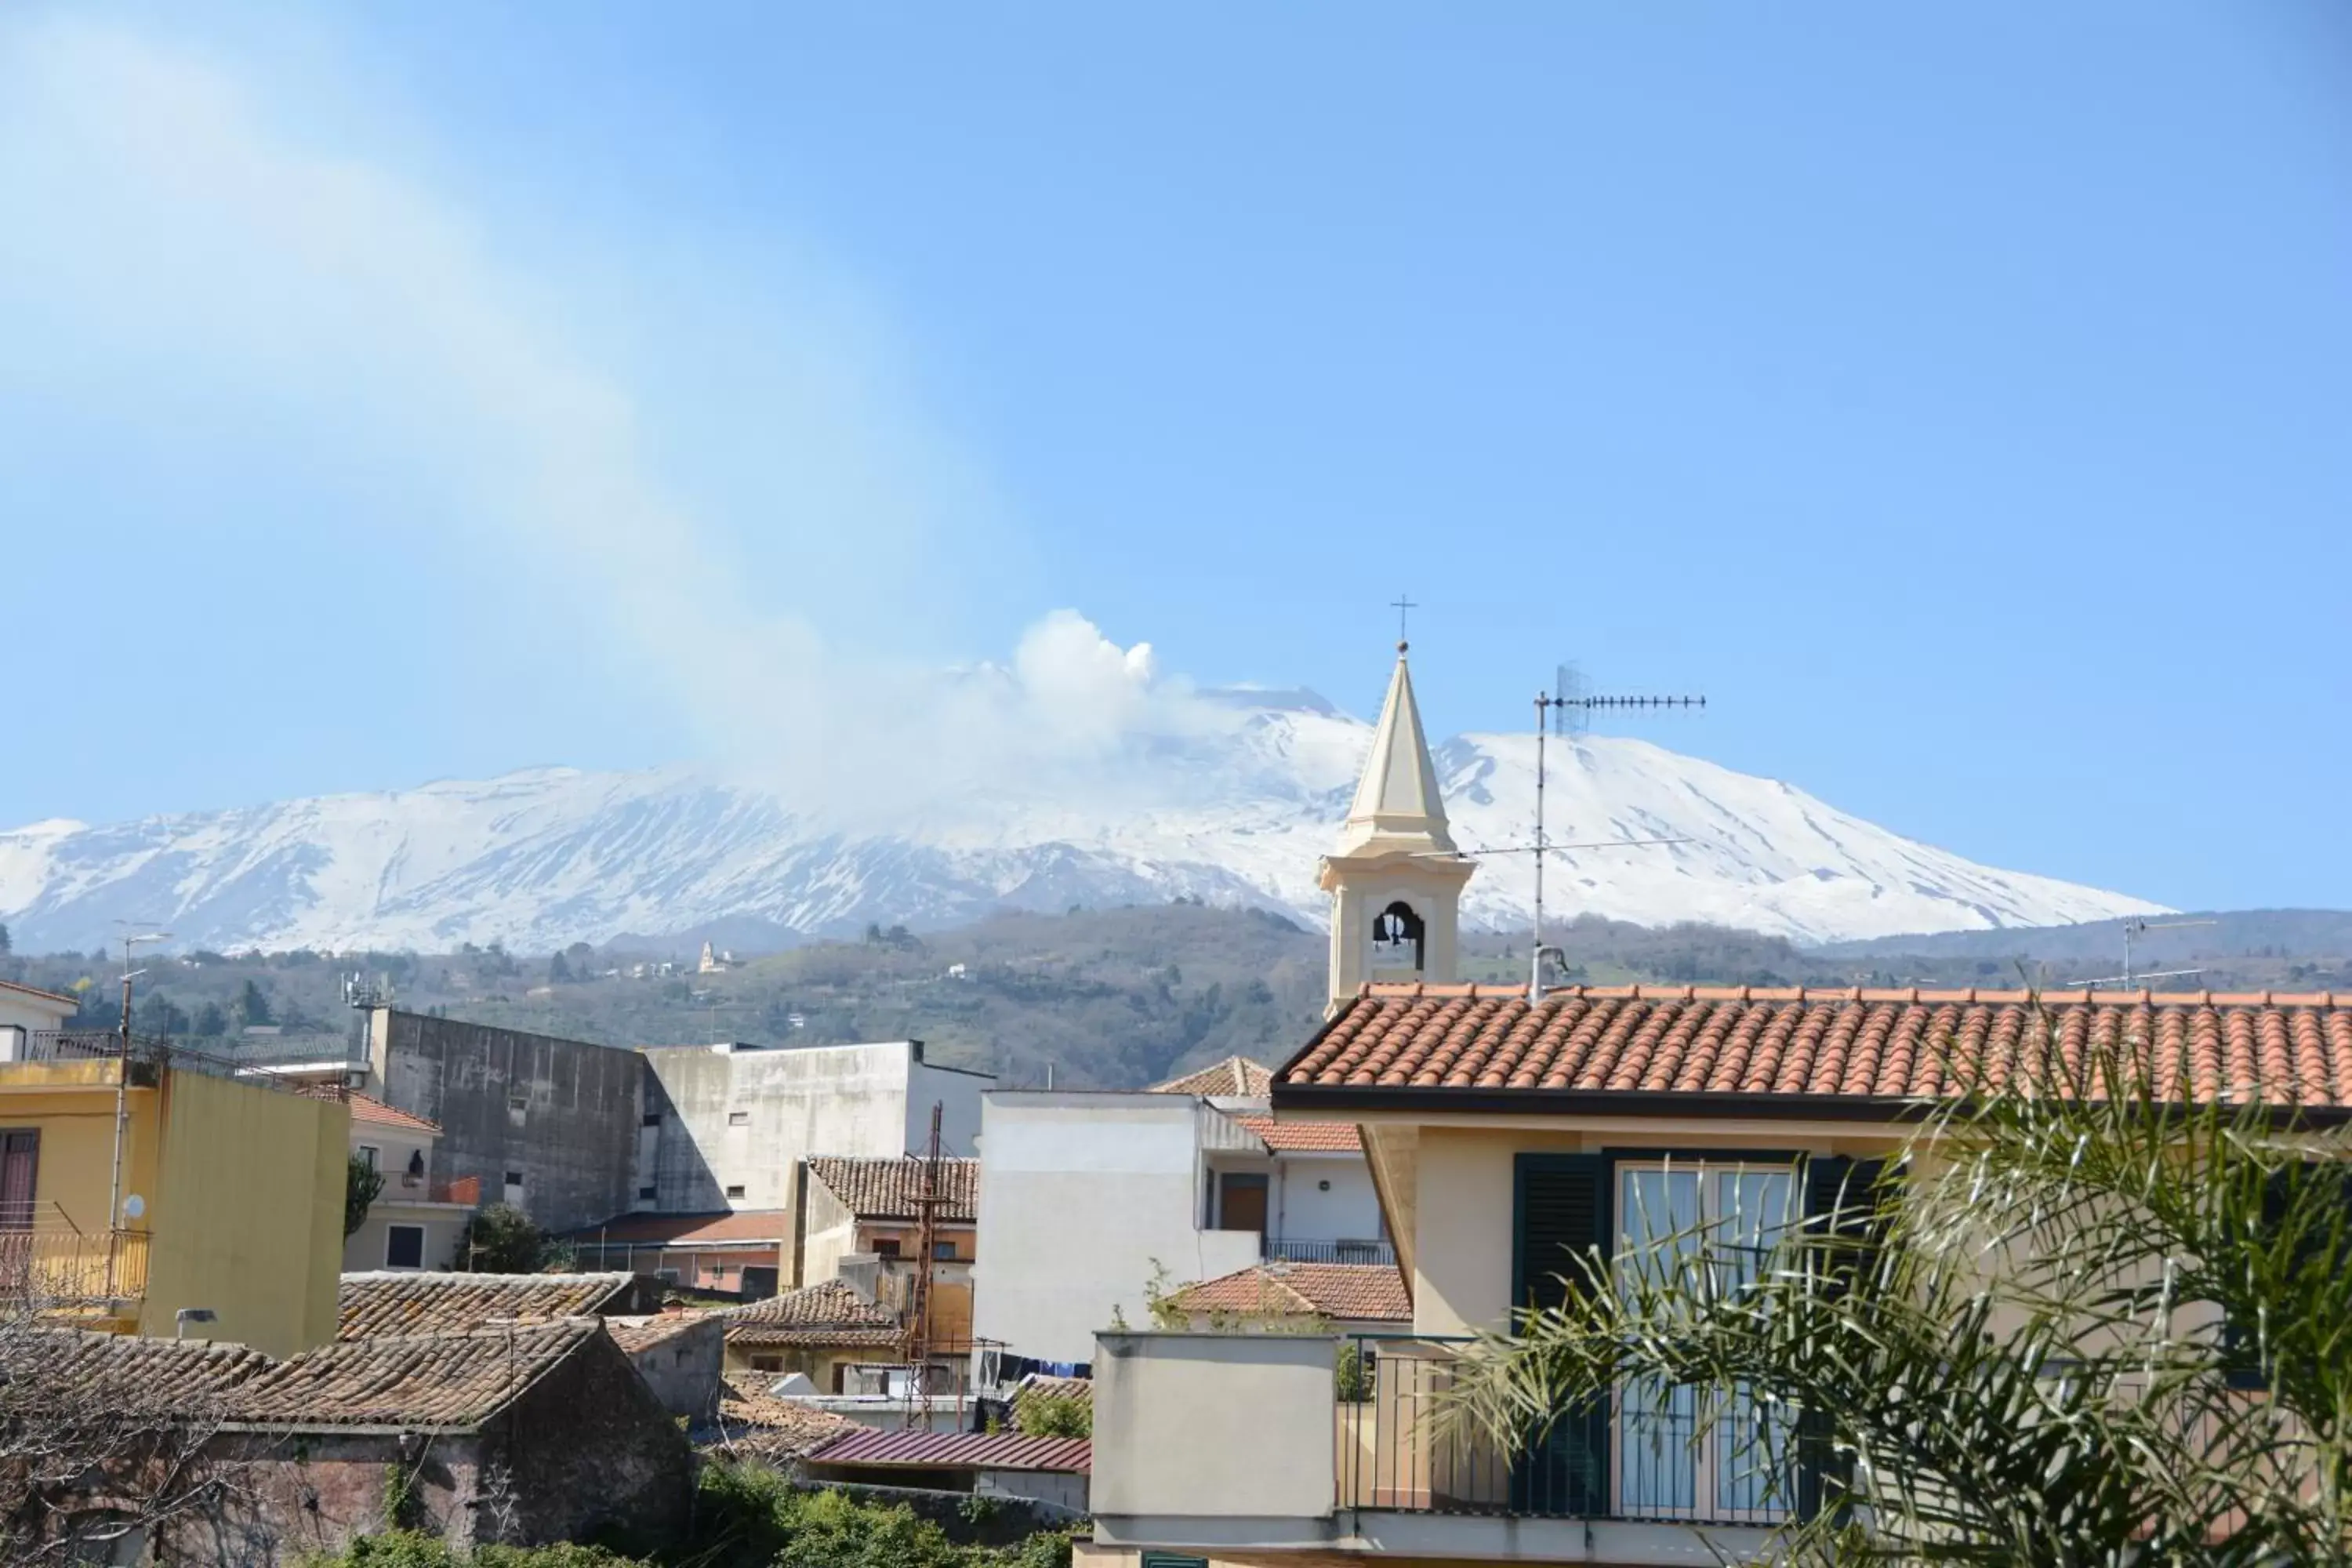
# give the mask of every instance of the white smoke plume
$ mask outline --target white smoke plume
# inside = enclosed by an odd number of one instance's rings
[[[302,406],[431,500],[414,526],[446,549],[486,529],[556,583],[562,609],[607,629],[626,661],[688,710],[709,761],[772,775],[784,797],[814,814],[849,819],[903,813],[1024,769],[1083,764],[1141,788],[1146,775],[1119,769],[1134,738],[1220,721],[1220,714],[1156,672],[1149,646],[1121,647],[1073,610],[1055,610],[1032,625],[1008,659],[953,674],[824,632],[812,603],[847,605],[871,620],[922,625],[953,605],[971,562],[1018,553],[1019,539],[973,458],[928,426],[881,312],[850,283],[815,265],[764,274],[784,396],[758,418],[772,447],[735,471],[764,475],[768,536],[753,542],[706,521],[646,447],[644,405],[627,380],[565,330],[564,296],[509,254],[499,220],[400,163],[288,129],[263,93],[232,68],[94,21],[58,15],[0,23],[0,190],[19,220],[0,226],[5,291],[89,315],[89,331],[128,341],[201,398],[214,389]]]

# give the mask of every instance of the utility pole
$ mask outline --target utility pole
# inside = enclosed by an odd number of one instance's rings
[[[122,935],[123,953],[122,995],[119,1041],[110,1190],[108,1222],[107,1293],[110,1301],[115,1295],[122,1220],[122,1170],[129,1120],[127,1092],[131,1054],[131,984],[141,972],[131,969],[131,952],[135,945],[165,942],[173,933],[158,931],[135,936],[127,931]]]
[[[916,1267],[910,1286],[904,1354],[908,1365],[908,1405],[904,1425],[910,1429],[917,1425],[919,1396],[925,1427],[929,1426],[928,1358],[931,1348],[929,1318],[937,1229],[942,1105],[935,1101],[931,1113],[928,1145],[921,1163],[917,1204],[919,1223]]]

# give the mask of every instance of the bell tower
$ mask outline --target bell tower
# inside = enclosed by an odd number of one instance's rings
[[[1400,638],[1396,663],[1367,763],[1335,851],[1320,861],[1319,885],[1333,896],[1328,996],[1334,1008],[1370,982],[1452,983],[1456,975],[1460,896],[1475,866],[1458,852],[1451,837],[1410,677],[1406,643]]]

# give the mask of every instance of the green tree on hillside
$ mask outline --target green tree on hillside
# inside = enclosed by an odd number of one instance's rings
[[[236,1019],[240,1026],[266,1026],[273,1022],[273,1014],[268,998],[254,978],[248,977],[244,982],[235,1004]]]

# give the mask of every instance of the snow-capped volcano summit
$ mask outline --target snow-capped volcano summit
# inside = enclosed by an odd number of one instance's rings
[[[887,830],[802,805],[785,785],[682,768],[614,773],[551,767],[389,793],[335,795],[100,826],[54,820],[0,834],[0,914],[24,949],[89,948],[109,940],[117,916],[163,920],[184,946],[443,949],[496,939],[522,951],[751,921],[812,936],[856,932],[870,921],[939,928],[1006,907],[1043,910],[1163,901],[1179,895],[1278,910],[1318,925],[1327,916],[1316,864],[1331,845],[1370,741],[1371,727],[1306,692],[1218,692],[1184,732],[1140,738],[1116,760],[948,792]],[[1550,861],[1547,914],[1590,912],[1650,924],[1704,920],[1815,942],[1939,930],[2063,923],[2156,910],[2158,905],[2077,885],[1983,867],[1851,816],[1799,790],[1629,739],[1590,737],[1549,745],[1548,827],[1555,841],[1682,837],[1688,845],[1569,852]],[[1524,735],[1465,734],[1435,747],[1433,759],[1455,841],[1469,853],[1526,843],[1533,822],[1535,741]],[[1464,897],[1467,925],[1524,926],[1533,887],[1528,856],[1486,858]]]

